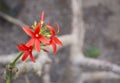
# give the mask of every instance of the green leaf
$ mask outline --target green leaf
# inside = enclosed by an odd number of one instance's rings
[[[93,48],[95,47],[91,48],[87,50],[84,52],[84,56],[93,58],[97,58],[100,54],[100,50],[97,48]]]

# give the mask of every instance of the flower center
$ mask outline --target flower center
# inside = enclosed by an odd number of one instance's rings
[[[39,37],[39,34],[34,35],[37,37]]]

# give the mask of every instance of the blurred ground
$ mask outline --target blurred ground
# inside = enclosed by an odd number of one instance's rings
[[[96,47],[100,49],[101,53],[99,57],[97,58],[104,60],[110,61],[112,62],[120,65],[120,39],[120,0],[83,0],[83,9],[84,17],[86,32],[85,39],[85,43],[83,48],[84,50],[92,47]],[[26,0],[23,8],[20,12],[17,18],[27,24],[31,26],[34,21],[35,20],[39,20],[39,16],[42,10],[46,11],[45,12],[45,21],[47,22],[51,22],[53,26],[57,21],[60,25],[61,29],[60,30],[60,34],[58,35],[70,34],[71,32],[71,19],[72,15],[70,7],[70,0]],[[21,29],[20,27],[16,26],[13,25],[9,23],[5,24],[4,23],[3,21],[0,21],[0,54],[7,54],[12,53],[17,51],[16,48],[16,44],[21,42],[25,42],[28,38]],[[58,82],[61,78],[62,73],[64,69],[65,64],[68,56],[69,47],[66,47],[60,51],[56,57],[57,58],[55,59],[60,58],[60,62],[54,61],[54,63],[51,70],[51,81],[54,83]],[[42,80],[41,79],[35,76],[35,77],[31,74],[29,74],[29,77],[31,81],[31,83],[39,83],[37,82]],[[8,4],[9,2],[10,4],[10,6],[13,7],[16,5],[18,0],[6,0]],[[98,83],[120,83],[117,81],[98,81],[100,82],[95,82]],[[13,82],[16,83],[24,83],[24,77],[20,77],[19,81]]]
[[[106,60],[120,65],[120,0],[83,0],[83,6],[84,16],[86,32],[85,40],[84,49],[92,47],[96,47],[100,49],[101,53],[99,57],[98,58],[102,60]],[[95,83],[119,83],[120,81],[109,80],[105,80],[107,81],[98,81]],[[95,82],[91,82],[89,83],[93,83]]]
[[[91,0],[91,2],[88,2],[88,0],[83,0],[84,6],[83,4],[84,8],[84,17],[86,25],[85,24],[86,29],[86,33],[85,44],[84,44],[87,48],[91,46],[94,46],[100,48],[101,52],[101,56],[98,58],[108,60],[118,64],[120,64],[119,58],[120,58],[119,54],[120,50],[120,32],[119,34],[120,30],[120,1],[118,0]]]

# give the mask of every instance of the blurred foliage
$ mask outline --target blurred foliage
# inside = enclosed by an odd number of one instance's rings
[[[24,1],[23,0],[19,1],[17,5],[13,8],[10,8],[8,4],[7,4],[5,0],[0,0],[0,11],[1,11],[10,15],[10,16],[17,17],[19,13],[24,6]]]
[[[12,9],[11,8],[8,14],[14,17],[17,17],[20,12],[24,6],[24,3],[22,1],[20,2]]]
[[[8,5],[6,4],[5,0],[0,0],[0,11],[4,12],[8,12],[10,9]]]
[[[89,49],[88,48],[85,52],[84,50],[84,56],[93,58],[97,58],[100,54],[100,50],[97,48],[93,47]]]

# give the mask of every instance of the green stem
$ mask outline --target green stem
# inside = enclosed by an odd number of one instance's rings
[[[12,72],[13,68],[15,68],[15,65],[19,58],[22,56],[23,52],[20,52],[20,53],[10,65],[8,65],[8,67],[6,69],[6,83],[11,83],[13,74],[13,70]]]
[[[10,83],[10,77],[7,81],[6,79],[6,83]]]
[[[13,66],[15,66],[16,63],[21,56],[22,56],[23,52],[20,52],[20,53],[10,65]]]
[[[6,79],[6,83],[11,83],[12,79],[11,81],[12,77],[12,72],[7,70],[6,73],[7,74]]]

